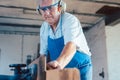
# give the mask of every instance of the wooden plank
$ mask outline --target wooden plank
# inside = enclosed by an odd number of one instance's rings
[[[44,56],[42,56],[38,58],[29,65],[33,64],[37,64],[38,67],[37,80],[80,80],[79,70],[75,68],[66,68],[61,70],[55,69],[46,70],[46,57]]]
[[[46,80],[80,80],[79,71],[78,69],[74,68],[66,68],[62,70],[55,70],[57,69],[51,70],[47,70],[46,73]]]
[[[37,70],[38,68],[37,75],[37,80],[40,80],[40,75],[39,77],[40,72],[39,69],[40,71],[39,62],[39,58],[35,59],[30,65],[35,64],[37,64]]]
[[[37,64],[38,71],[37,72],[37,80],[45,80],[46,76],[45,77],[46,73],[45,70],[46,72],[46,57],[44,56],[40,56],[40,57],[34,60],[30,65],[35,64]]]
[[[46,69],[46,57],[44,56],[40,56],[39,61],[39,65],[40,69],[39,67],[40,71],[39,69],[40,75],[39,73],[40,79],[41,80],[46,80],[46,71],[45,73]]]

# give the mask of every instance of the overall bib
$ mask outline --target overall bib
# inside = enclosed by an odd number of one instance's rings
[[[81,80],[92,80],[92,72],[91,57],[90,56],[82,52],[76,51],[76,52],[73,57],[71,61],[64,67],[67,68],[78,68],[80,72],[80,74]],[[50,60],[52,61],[57,59],[60,55],[64,47],[64,40],[63,36],[59,38],[55,39],[50,38],[50,36],[48,36],[48,51],[50,55]]]

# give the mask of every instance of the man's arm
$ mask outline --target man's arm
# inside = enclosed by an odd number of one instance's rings
[[[63,69],[71,60],[73,57],[76,51],[76,45],[72,42],[68,42],[64,47],[61,54],[56,61],[59,63],[61,69],[62,68]]]
[[[52,67],[54,68],[52,69],[62,69],[70,62],[74,55],[76,51],[76,45],[72,42],[68,42],[64,47],[60,55],[57,59],[57,60],[49,62],[48,65]]]

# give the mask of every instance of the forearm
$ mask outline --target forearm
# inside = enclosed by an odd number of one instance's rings
[[[70,61],[73,57],[76,51],[76,47],[74,43],[72,42],[68,42],[63,49],[61,54],[58,58],[57,61],[62,68],[64,68]]]

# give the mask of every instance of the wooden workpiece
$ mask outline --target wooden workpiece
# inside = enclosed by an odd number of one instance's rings
[[[37,80],[80,80],[79,71],[78,69],[74,68],[66,68],[61,70],[55,69],[50,70],[46,70],[46,57],[44,56],[40,56],[40,57],[34,60],[30,65],[33,64],[37,64],[38,68],[37,66],[38,70],[37,75]]]

